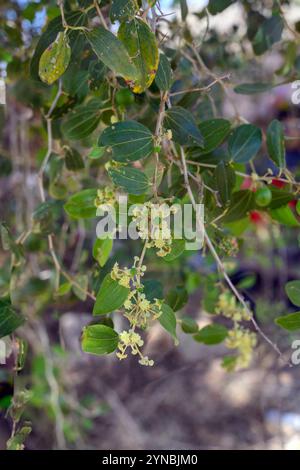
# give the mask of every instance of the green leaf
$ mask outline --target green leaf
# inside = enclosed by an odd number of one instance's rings
[[[173,338],[176,345],[178,344],[178,341],[176,331],[176,317],[174,313],[174,312],[170,306],[164,303],[161,307],[161,312],[162,312],[158,319],[158,320],[161,325]]]
[[[300,214],[300,200],[298,200],[296,207],[296,211],[299,216]]]
[[[265,53],[269,49],[277,42],[280,41],[282,33],[284,26],[284,22],[282,18],[279,14],[275,14],[271,17],[266,19],[263,23],[259,28],[252,42],[253,50],[256,55],[261,55]]]
[[[194,334],[198,332],[199,331],[199,327],[197,323],[193,318],[187,317],[182,317],[181,322],[181,327],[183,332],[187,334]]]
[[[284,131],[281,122],[277,120],[273,120],[268,127],[267,132],[267,145],[269,156],[280,169],[284,169],[286,166],[286,161],[285,159],[286,155],[285,148]]]
[[[146,175],[138,169],[126,166],[117,168],[110,168],[108,171],[110,177],[116,186],[121,187],[125,191],[130,194],[136,195],[140,195],[146,193],[149,189],[150,183]]]
[[[249,190],[242,190],[237,192],[233,193],[231,202],[228,210],[222,220],[226,223],[236,221],[244,218],[255,206],[255,193]]]
[[[9,300],[4,299],[0,299],[0,338],[7,336],[14,332],[18,327],[22,325],[25,321],[24,317],[17,313],[12,306]]]
[[[101,267],[103,267],[106,263],[109,258],[113,245],[113,239],[109,237],[104,237],[106,238],[97,238],[94,244],[93,249],[93,255],[94,259],[98,262]]]
[[[122,122],[118,122],[109,127],[104,130],[99,139],[99,146],[107,146],[111,147],[114,160],[125,163],[127,162],[134,161],[147,157],[153,152],[153,137],[148,128],[135,121],[124,121]]]
[[[183,239],[173,239],[172,242],[171,249],[170,253],[169,253],[162,258],[167,262],[171,262],[173,261],[181,255],[185,250],[185,240]]]
[[[124,303],[128,296],[130,289],[120,285],[118,281],[112,279],[109,272],[105,277],[101,285],[98,293],[96,299],[93,310],[93,315],[101,315],[109,313],[120,308]]]
[[[287,205],[288,206],[283,206],[276,209],[271,210],[270,213],[272,218],[281,224],[291,227],[299,227],[300,225],[293,212],[289,206]]]
[[[201,154],[206,154],[211,152],[221,145],[221,144],[229,134],[231,127],[230,121],[223,119],[213,119],[204,121],[199,124],[199,129],[203,137],[204,141],[203,149],[201,149]]]
[[[165,54],[161,53],[159,57],[159,63],[157,73],[155,77],[155,82],[158,87],[162,92],[166,92],[167,91],[171,88],[172,82],[172,71],[170,63],[168,59]]]
[[[232,192],[234,188],[236,180],[236,175],[234,170],[231,165],[224,162],[220,162],[215,169],[214,176],[216,184],[216,188],[218,191],[220,200],[223,204],[227,204],[231,198]]]
[[[49,85],[53,84],[66,70],[69,64],[71,56],[71,50],[68,39],[67,35],[63,32],[59,32],[54,42],[50,44],[47,48],[42,54],[40,58],[39,65],[39,75],[42,81]]]
[[[126,80],[135,80],[138,75],[138,71],[130,58],[124,45],[114,34],[102,27],[99,26],[86,34],[87,39],[98,58],[110,69],[117,75],[121,76]]]
[[[181,310],[183,306],[187,303],[188,299],[188,295],[187,291],[184,286],[177,286],[172,289],[169,292],[166,298],[166,303],[172,308],[174,312]]]
[[[97,189],[86,189],[72,195],[68,200],[64,206],[65,210],[69,216],[75,219],[88,218],[92,218],[96,216],[96,207],[94,202],[96,198],[97,194]]]
[[[241,84],[235,87],[234,89],[235,93],[239,94],[248,95],[263,93],[270,90],[275,86],[273,84],[267,83],[258,82],[256,83],[247,83]]]
[[[86,326],[83,330],[82,339],[82,350],[87,353],[98,355],[102,355],[111,353],[117,349],[118,344],[119,340],[119,336],[117,332],[111,328],[107,326],[99,324],[95,324]]]
[[[85,104],[78,106],[67,115],[62,125],[62,131],[64,135],[68,139],[73,140],[77,140],[82,139],[86,137],[92,133],[97,127],[99,123],[101,115],[101,103],[99,99],[94,99],[89,102]]]
[[[109,15],[112,23],[116,21],[123,21],[134,16],[137,12],[139,8],[137,0],[112,0],[110,11]]]
[[[234,162],[239,163],[246,163],[250,161],[254,157],[255,157],[261,146],[262,142],[262,133],[260,129],[255,126],[251,124],[245,124],[236,128],[230,136],[228,142],[228,150],[231,158]]]
[[[275,323],[284,329],[288,330],[289,331],[295,331],[300,329],[300,312],[296,312],[284,316],[278,317],[275,321]]]
[[[185,20],[188,14],[188,11],[187,0],[180,0],[181,15],[182,21],[186,21]]]
[[[216,324],[211,324],[201,329],[193,338],[198,342],[205,343],[203,344],[210,345],[215,345],[220,343],[224,341],[228,334],[228,330],[222,325]]]
[[[74,293],[80,300],[85,301],[87,297],[88,283],[88,276],[85,274],[78,274],[73,280],[77,283],[72,285],[72,289]]]
[[[291,302],[295,305],[299,307],[300,307],[300,281],[296,280],[295,281],[291,281],[285,284],[285,290],[288,297]]]
[[[31,60],[30,67],[30,73],[32,78],[36,80],[40,80],[39,75],[39,64],[41,56],[46,49],[56,38],[59,31],[63,31],[64,29],[62,25],[61,16],[59,15],[49,22],[45,30],[42,34],[38,42],[33,56]],[[82,26],[86,24],[86,14],[78,11],[77,12],[67,13],[65,15],[66,20],[69,25],[76,26]],[[75,30],[69,34],[69,39],[72,49],[73,49],[76,42],[79,37],[80,32]]]
[[[290,193],[281,189],[274,188],[271,186],[269,187],[272,193],[272,200],[269,206],[270,209],[276,209],[283,206],[287,205],[290,201],[294,199],[294,195]]]
[[[234,0],[209,0],[208,9],[208,10],[210,14],[215,15],[221,12],[231,5],[236,1]]]
[[[147,299],[151,301],[152,302],[156,299],[162,299],[163,297],[163,287],[160,281],[154,279],[151,279],[143,281],[144,289],[144,293]]]
[[[178,106],[174,106],[165,113],[164,126],[165,129],[171,129],[173,135],[173,139],[178,143],[182,145],[193,145],[197,144],[203,147],[203,137],[200,131],[197,126],[196,122],[192,114],[187,110],[183,108]]]
[[[71,171],[79,171],[84,168],[84,162],[82,157],[79,152],[76,149],[68,147],[66,148],[65,149],[65,160],[66,168]]]
[[[133,20],[121,23],[118,33],[118,37],[125,47],[137,71],[137,75],[132,86],[134,93],[141,93],[151,85],[155,77],[157,71],[159,59],[159,55],[157,43],[155,36],[145,21],[138,18],[131,19]]]

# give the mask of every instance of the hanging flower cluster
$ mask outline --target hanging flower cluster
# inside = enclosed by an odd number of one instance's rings
[[[147,240],[147,248],[153,247],[157,249],[156,256],[163,257],[170,253],[172,246],[172,235],[170,227],[170,215],[176,213],[177,209],[175,205],[170,207],[166,204],[155,204],[149,201],[142,206],[138,206],[133,209],[133,220],[135,221],[137,228],[137,232],[142,240]]]
[[[139,364],[152,366],[154,362],[142,354],[139,348],[144,345],[140,335],[135,332],[136,327],[145,329],[149,326],[150,322],[157,319],[161,314],[161,309],[162,301],[158,299],[151,301],[147,299],[144,290],[144,286],[141,280],[146,270],[146,266],[140,263],[140,258],[136,256],[132,268],[120,268],[118,263],[115,264],[111,272],[112,279],[117,281],[122,286],[130,289],[128,296],[124,303],[124,307],[125,311],[124,315],[128,320],[130,324],[130,330],[122,332],[119,336],[120,340],[118,345],[119,351],[116,356],[121,360],[127,357],[126,349],[130,348],[133,355],[139,355],[140,359]]]
[[[229,370],[236,370],[246,368],[249,366],[252,359],[253,350],[257,343],[257,335],[241,325],[240,322],[245,321],[251,321],[251,314],[248,309],[239,303],[234,295],[232,295],[230,291],[225,291],[220,294],[216,308],[216,313],[224,316],[224,317],[232,319],[234,323],[234,327],[228,332],[228,336],[225,342],[226,348],[237,350],[237,355],[233,357],[231,361],[226,366],[224,361],[224,366]]]

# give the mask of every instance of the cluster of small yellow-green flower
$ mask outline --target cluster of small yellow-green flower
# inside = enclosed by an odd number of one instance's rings
[[[144,290],[144,286],[141,280],[146,270],[146,266],[140,263],[140,258],[135,256],[133,268],[120,268],[118,263],[115,264],[111,272],[112,279],[117,281],[122,286],[130,289],[128,296],[124,303],[124,315],[128,320],[130,324],[130,330],[124,331],[120,334],[119,351],[116,356],[121,360],[127,357],[126,351],[129,346],[131,349],[131,353],[135,355],[138,354],[140,357],[139,364],[152,366],[154,362],[142,354],[139,348],[143,345],[143,341],[138,333],[134,332],[136,327],[145,329],[149,326],[150,322],[158,318],[161,314],[161,309],[162,301],[158,299],[151,301],[147,299]]]
[[[243,320],[249,321],[251,318],[249,310],[239,303],[234,295],[230,292],[226,290],[220,294],[217,304],[216,309],[216,314],[221,314],[226,317],[231,319],[235,322],[239,322]]]
[[[176,212],[176,207],[170,207],[166,204],[155,204],[149,201],[142,206],[138,206],[133,209],[133,220],[135,221],[137,228],[137,232],[142,240],[147,240],[147,248],[155,247],[157,250],[156,254],[161,257],[163,257],[170,253],[172,246],[172,235],[170,227],[170,214]]]
[[[115,189],[109,186],[105,187],[97,190],[97,196],[95,199],[94,203],[97,208],[99,208],[105,206],[113,206],[116,202],[116,194]]]
[[[257,337],[255,333],[244,327],[239,323],[243,321],[250,321],[251,317],[251,314],[248,309],[239,303],[235,296],[228,291],[225,291],[220,294],[216,308],[216,313],[224,316],[233,320],[235,326],[228,333],[225,343],[226,347],[237,350],[238,353],[234,361],[229,364],[228,369],[231,370],[243,369],[248,367],[252,358],[253,350],[257,343]]]
[[[129,347],[132,355],[137,355],[140,357],[139,362],[141,365],[150,366],[154,366],[154,361],[143,355],[140,349],[143,346],[144,342],[139,334],[132,329],[121,332],[119,336],[119,342],[118,344],[119,352],[115,353],[120,360],[128,358],[127,351]]]
[[[244,328],[239,325],[235,325],[234,329],[230,330],[227,338],[225,342],[226,346],[230,349],[236,349],[238,352],[235,363],[235,369],[243,369],[248,367],[252,359],[253,351],[257,343],[257,335],[253,332],[248,329]]]

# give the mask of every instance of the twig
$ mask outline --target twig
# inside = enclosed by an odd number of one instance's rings
[[[225,267],[209,237],[203,223],[202,231],[203,229],[204,239],[206,244],[218,267],[219,270],[228,286],[244,308],[248,313],[251,321],[258,334],[275,350],[279,357],[284,363],[289,365],[292,367],[294,366],[284,358],[283,354],[278,347],[261,329],[257,323],[247,303],[241,294],[235,286],[226,271]],[[195,211],[197,210],[196,202],[190,185],[189,180],[187,165],[185,157],[185,153],[183,147],[180,147],[180,151],[183,175],[187,191],[192,204]]]
[[[176,96],[182,94],[196,92],[204,92],[209,90],[216,84],[221,82],[219,81],[225,80],[230,78],[230,74],[226,74],[216,79],[211,83],[208,85],[204,87],[192,88],[176,92],[170,93],[169,96],[171,97]]]

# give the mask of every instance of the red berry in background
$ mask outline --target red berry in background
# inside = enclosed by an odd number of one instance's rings
[[[249,217],[251,222],[255,224],[258,224],[263,222],[263,218],[260,212],[254,210],[250,212]]]
[[[276,180],[278,179],[273,179],[272,181],[272,185],[278,187],[278,188],[282,188],[284,187],[286,183],[285,183],[282,181]]]
[[[295,199],[293,200],[288,203],[289,207],[293,209],[296,208],[298,202],[299,201]]]

